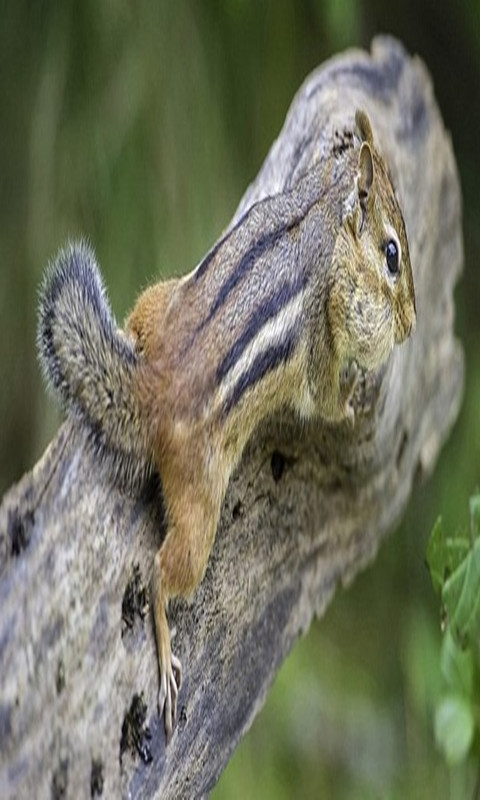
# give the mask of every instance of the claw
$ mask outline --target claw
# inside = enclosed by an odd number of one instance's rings
[[[352,360],[348,365],[341,378],[343,392],[347,400],[352,396],[359,378],[360,373],[358,365],[356,361]]]
[[[173,718],[175,721],[177,714],[177,705],[178,693],[180,689],[182,681],[182,669],[180,660],[172,653],[172,671],[174,679],[174,683],[175,689],[173,693]]]
[[[350,402],[347,402],[345,406],[345,418],[349,427],[353,428],[355,424],[355,412],[354,408]]]
[[[173,671],[177,673],[177,680],[178,688],[180,688],[182,680],[182,669],[180,660],[172,652],[171,661]]]
[[[159,717],[164,716],[165,729],[167,744],[170,739],[176,721],[178,693],[181,683],[181,677],[182,673],[180,661],[175,655],[171,654],[170,658],[161,670],[160,681],[160,685],[158,697],[158,707]]]
[[[160,550],[155,557],[155,566],[153,580],[153,606],[159,673],[158,711],[161,718],[163,715],[167,744],[171,736],[176,721],[178,694],[181,683],[182,673],[180,660],[172,653],[171,644],[171,638],[166,613],[166,608],[168,596],[165,595],[161,580]]]
[[[341,395],[344,405],[344,414],[347,421],[352,428],[355,421],[355,412],[352,401],[354,392],[360,376],[360,371],[357,362],[353,359],[349,364],[341,376]]]

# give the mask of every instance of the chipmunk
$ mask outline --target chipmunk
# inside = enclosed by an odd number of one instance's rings
[[[172,653],[166,610],[170,597],[191,595],[204,576],[229,480],[252,433],[264,418],[287,406],[304,419],[320,418],[328,422],[355,421],[352,400],[359,369],[374,370],[386,360],[394,346],[409,337],[416,319],[414,286],[404,221],[385,162],[376,147],[367,113],[357,110],[354,126],[342,132],[342,146],[335,146],[289,190],[259,201],[225,234],[190,275],[156,284],[142,293],[121,331],[113,319],[92,249],[82,242],[66,247],[48,271],[41,291],[38,343],[45,374],[65,405],[77,416],[97,454],[103,456],[120,482],[137,488],[155,467],[160,475],[167,516],[167,534],[153,561],[152,597],[160,679],[158,705],[168,740],[174,727],[181,676],[181,661]]]

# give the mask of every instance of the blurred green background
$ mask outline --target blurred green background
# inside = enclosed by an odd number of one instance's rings
[[[253,179],[280,128],[291,100],[304,77],[327,57],[350,45],[367,46],[377,32],[391,32],[427,62],[447,127],[451,130],[462,181],[464,199],[465,275],[457,290],[457,325],[467,356],[466,394],[462,412],[432,479],[414,492],[402,526],[384,545],[374,565],[346,592],[338,595],[324,618],[294,650],[280,672],[264,710],[234,756],[213,794],[214,798],[270,798],[471,797],[478,772],[475,763],[449,772],[435,748],[431,711],[439,688],[439,612],[425,565],[426,539],[439,512],[449,530],[467,519],[467,498],[479,481],[480,443],[480,269],[480,1],[408,0],[394,7],[383,0],[224,0],[37,2],[3,0],[0,4],[0,344],[1,383],[0,493],[37,460],[58,426],[59,417],[43,387],[35,352],[37,290],[46,264],[68,237],[85,235],[94,243],[118,319],[122,319],[140,289],[153,279],[193,268],[228,222],[247,184]]]

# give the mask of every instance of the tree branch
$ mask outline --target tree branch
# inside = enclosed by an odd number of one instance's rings
[[[106,796],[181,797],[202,795],[213,786],[240,739],[260,709],[278,667],[300,633],[307,630],[314,614],[322,614],[338,586],[347,582],[373,558],[386,531],[398,521],[417,476],[430,472],[458,411],[463,385],[463,355],[453,333],[453,288],[462,267],[461,200],[452,147],[441,120],[425,68],[391,39],[378,39],[370,54],[352,50],[314,71],[297,94],[280,135],[237,210],[236,219],[253,201],[289,186],[326,151],[333,127],[353,118],[356,107],[365,108],[390,167],[404,210],[417,295],[418,327],[411,341],[394,352],[382,374],[366,376],[356,394],[357,421],[353,431],[345,425],[300,427],[293,418],[274,419],[255,436],[228,491],[214,551],[205,578],[192,603],[175,602],[169,616],[176,629],[175,648],[184,665],[184,680],[179,699],[179,723],[168,749],[155,705],[158,679],[152,623],[146,605],[153,558],[164,532],[160,493],[154,481],[140,497],[129,497],[114,487],[84,447],[82,435],[68,419],[38,464],[5,496],[0,512],[0,796],[27,796],[82,797],[103,791]]]

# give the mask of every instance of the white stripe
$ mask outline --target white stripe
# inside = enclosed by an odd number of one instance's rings
[[[270,347],[279,343],[287,336],[294,327],[302,311],[304,292],[298,294],[271,319],[265,323],[255,337],[249,344],[234,366],[226,375],[220,386],[218,398],[222,404],[230,394],[234,392],[235,387],[243,375],[250,367],[256,358]]]

